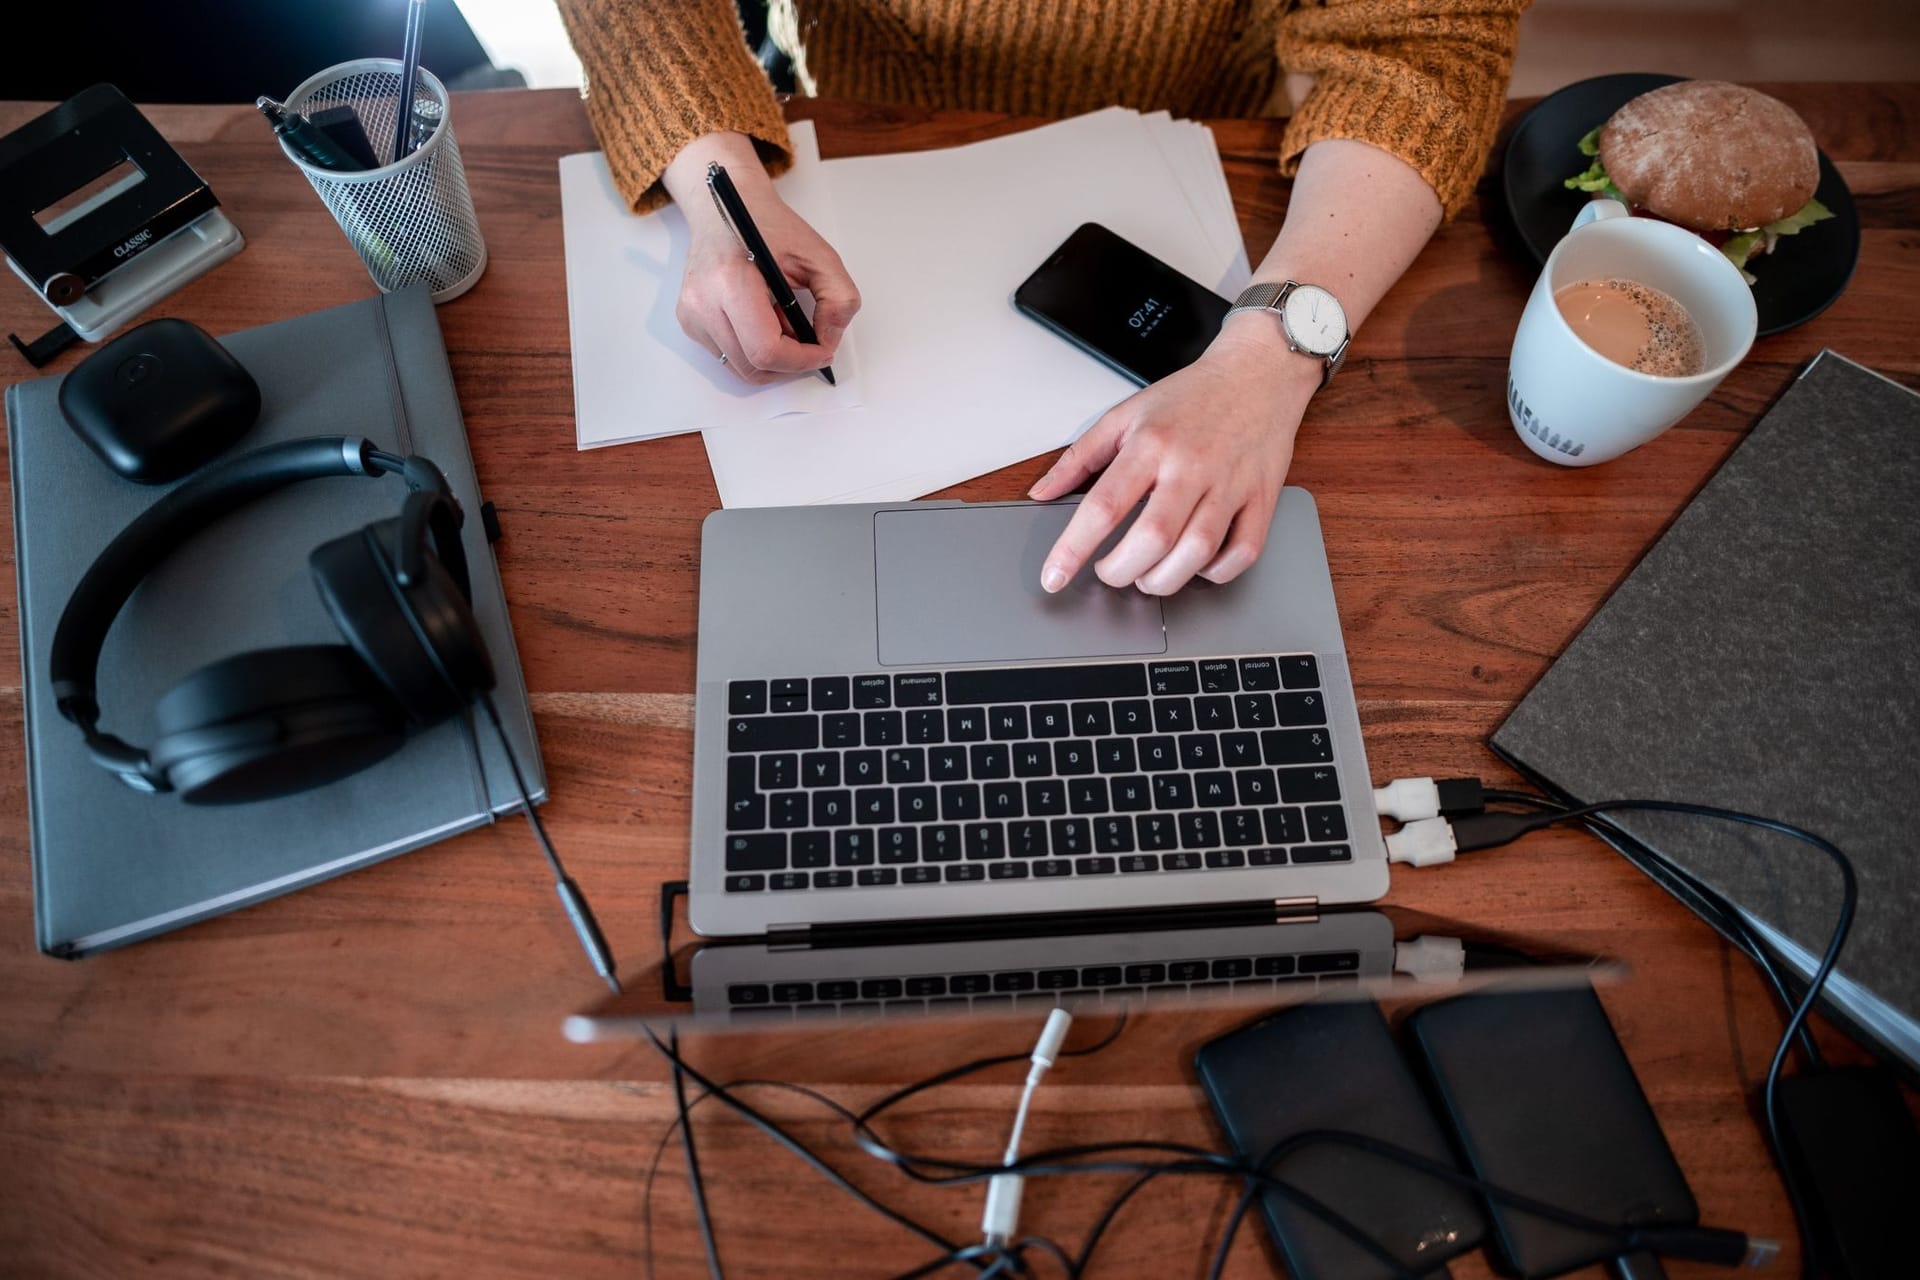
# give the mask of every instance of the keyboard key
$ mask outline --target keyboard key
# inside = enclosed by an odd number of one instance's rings
[[[1290,955],[1256,957],[1253,962],[1255,976],[1287,976],[1295,973],[1295,958]]]
[[[1175,739],[1169,736],[1151,736],[1138,739],[1139,768],[1151,772],[1171,771],[1180,768],[1179,750]]]
[[[756,793],[729,799],[727,806],[726,828],[730,831],[748,831],[764,829],[767,824],[765,797]]]
[[[992,984],[994,992],[1007,993],[1025,992],[1034,990],[1037,985],[1036,975],[1031,971],[1012,971],[994,974]]]
[[[1122,773],[1132,773],[1137,766],[1133,739],[1109,737],[1094,742],[1094,751],[1097,769],[1103,774]]]
[[[772,999],[770,988],[764,984],[731,984],[728,988],[728,1003],[735,1006],[748,1005],[765,1005],[770,1003]]]
[[[845,790],[830,790],[813,793],[813,825],[817,827],[833,827],[846,825],[852,822],[852,794]]]
[[[1320,683],[1316,660],[1312,655],[1281,656],[1278,661],[1283,686],[1287,689],[1318,688]]]
[[[824,716],[821,745],[832,748],[858,747],[860,738],[860,716],[855,713],[837,713]]]
[[[1238,868],[1246,865],[1245,853],[1239,849],[1230,848],[1208,851],[1204,856],[1206,866],[1213,869]]]
[[[1210,963],[1210,977],[1215,980],[1236,980],[1253,976],[1253,961],[1249,958],[1235,958],[1219,958]]]
[[[977,881],[985,879],[985,868],[977,863],[957,863],[944,868],[944,879],[949,882]]]
[[[759,787],[764,791],[790,789],[798,786],[799,757],[792,753],[775,753],[759,757]]]
[[[949,980],[949,991],[955,995],[974,995],[991,991],[992,981],[990,975],[982,973],[952,975]]]
[[[813,711],[840,711],[851,707],[850,680],[846,677],[814,677],[810,684],[810,693]]]
[[[988,714],[989,735],[995,741],[1017,741],[1029,737],[1026,708],[1018,706],[993,707]]]
[[[737,680],[729,683],[729,714],[733,716],[759,715],[767,712],[767,682],[763,680]]]
[[[1147,778],[1139,775],[1113,778],[1110,782],[1112,809],[1121,812],[1139,812],[1150,808],[1152,801],[1151,789]]]
[[[1043,856],[1049,852],[1045,822],[1030,820],[1009,823],[1007,834],[1009,851],[1015,858]]]
[[[1194,699],[1195,726],[1200,729],[1215,732],[1229,730],[1235,727],[1233,699],[1225,696],[1214,695]]]
[[[1283,808],[1275,807],[1263,810],[1263,820],[1267,843],[1273,845],[1289,845],[1302,843],[1306,839],[1304,821],[1301,810],[1297,808]]]
[[[1286,865],[1288,859],[1285,849],[1263,848],[1251,848],[1247,852],[1249,866],[1262,867]]]
[[[729,875],[725,878],[724,886],[725,892],[756,892],[764,890],[766,883],[766,876],[757,874],[747,874]]]
[[[776,891],[784,891],[806,889],[809,885],[809,876],[804,871],[788,871],[774,874],[769,877],[769,887]]]
[[[1073,704],[1070,711],[1070,719],[1073,732],[1087,738],[1108,736],[1112,733],[1111,715],[1105,702],[1082,702]]]
[[[927,822],[937,818],[937,791],[931,786],[902,787],[897,794],[898,819],[903,822]]]
[[[979,742],[987,739],[987,712],[985,708],[968,707],[964,708],[952,708],[947,711],[947,738],[954,742]]]
[[[1201,865],[1200,855],[1192,852],[1176,852],[1163,855],[1161,861],[1163,870],[1171,871],[1194,870],[1199,869]]]
[[[1274,803],[1278,797],[1274,770],[1260,768],[1238,770],[1234,776],[1237,797],[1241,805],[1263,807]]]
[[[788,982],[772,984],[772,999],[777,1004],[799,1004],[812,1003],[815,999],[813,983],[809,982]]]
[[[866,786],[879,784],[884,779],[882,757],[880,751],[855,751],[844,754],[843,773],[845,783],[850,786]]]
[[[877,834],[878,862],[884,865],[896,865],[914,863],[918,858],[918,837],[915,829],[908,827],[889,827]]]
[[[892,679],[885,675],[870,675],[854,678],[852,682],[854,707],[863,709],[884,708],[892,705],[891,699]]]
[[[727,741],[729,752],[791,751],[813,749],[819,745],[820,722],[817,716],[805,714],[733,719],[729,721]]]
[[[804,792],[783,792],[769,798],[769,825],[776,829],[790,829],[808,825],[810,814],[809,798]]]
[[[1050,827],[1050,838],[1053,852],[1058,856],[1071,857],[1092,853],[1090,824],[1085,818],[1064,818],[1053,820]]]
[[[1125,965],[1125,980],[1128,984],[1139,985],[1157,985],[1167,981],[1167,969],[1165,964],[1156,962]]]
[[[1006,852],[1004,828],[998,823],[974,823],[967,826],[964,833],[967,858],[975,860],[1002,859]]]
[[[1350,847],[1344,844],[1334,845],[1309,845],[1296,848],[1291,851],[1292,861],[1297,864],[1339,863],[1352,861],[1352,853]]]
[[[936,706],[942,703],[942,677],[937,673],[896,674],[893,683],[894,705],[898,707]]]
[[[982,801],[978,785],[968,783],[947,785],[940,788],[941,806],[941,819],[946,822],[964,822],[980,819],[982,812]]]
[[[1105,987],[1122,985],[1123,980],[1121,967],[1117,965],[1107,965],[1084,968],[1080,971],[1078,985],[1082,987]]]
[[[1079,974],[1077,969],[1048,969],[1039,971],[1037,975],[1037,985],[1040,990],[1061,990],[1073,988],[1078,985]]]
[[[1196,802],[1203,807],[1222,808],[1235,803],[1235,789],[1232,775],[1224,771],[1213,771],[1193,775]]]
[[[928,776],[935,781],[959,781],[967,778],[967,753],[965,747],[950,746],[928,749]]]
[[[1181,814],[1178,819],[1182,848],[1189,850],[1205,850],[1214,848],[1222,844],[1217,815],[1206,811],[1194,811]]]
[[[855,796],[856,821],[864,825],[886,825],[895,822],[894,803],[894,792],[887,788],[870,788],[858,791]]]
[[[1174,818],[1167,814],[1141,814],[1134,820],[1140,850],[1153,851],[1171,850],[1177,846],[1177,829]]]
[[[1157,662],[1149,664],[1148,679],[1150,691],[1156,695],[1169,695],[1190,694],[1198,692],[1198,681],[1192,662]]]
[[[1110,808],[1106,780],[1097,777],[1076,779],[1067,786],[1070,812],[1077,814],[1093,814],[1109,812]]]
[[[882,886],[890,886],[899,882],[899,872],[891,867],[864,867],[856,873],[857,883],[863,887]]]
[[[1239,691],[1237,664],[1233,659],[1203,660],[1198,665],[1201,691],[1207,693],[1231,693]]]
[[[895,978],[869,978],[860,982],[860,995],[862,999],[870,1000],[896,999],[904,994],[904,986],[902,980]]]
[[[1276,661],[1268,656],[1239,659],[1241,686],[1246,691],[1271,690],[1279,688],[1280,681]]]
[[[858,988],[856,983],[850,980],[831,980],[817,983],[815,999],[821,1002],[840,1002],[856,999],[858,995]]]
[[[732,872],[768,871],[786,868],[786,835],[777,833],[769,834],[729,836],[726,841],[726,870]]]
[[[1075,860],[1074,867],[1077,875],[1104,875],[1115,874],[1117,867],[1116,860],[1111,857],[1083,857]]]
[[[1276,773],[1282,800],[1290,804],[1329,802],[1341,799],[1335,771],[1331,768],[1297,768],[1293,769],[1278,769]]]
[[[1187,774],[1155,774],[1152,779],[1156,808],[1163,810],[1180,810],[1193,808],[1193,797],[1191,784]]]
[[[776,712],[789,711],[803,711],[808,709],[806,702],[808,693],[809,681],[804,678],[784,678],[770,681],[769,709]]]
[[[1309,806],[1305,811],[1306,824],[1308,838],[1316,842],[1326,843],[1345,840],[1348,834],[1343,807],[1338,805]]]
[[[1071,732],[1070,714],[1065,704],[1054,703],[1033,707],[1031,713],[1031,727],[1035,738],[1063,738]]]
[[[1229,846],[1243,848],[1260,844],[1263,837],[1260,815],[1252,809],[1234,809],[1221,815],[1223,842]]]
[[[1275,726],[1274,698],[1268,693],[1244,693],[1233,699],[1236,726],[1242,729],[1265,729]],[[1289,695],[1294,696],[1316,696],[1312,695]]]
[[[1047,816],[1061,814],[1067,811],[1065,784],[1060,781],[1048,779],[1026,782],[1027,813],[1036,816]]]
[[[925,865],[912,865],[901,868],[901,883],[911,885],[937,882],[940,878],[939,868]]]
[[[1297,968],[1300,973],[1325,974],[1358,972],[1360,962],[1359,953],[1354,951],[1309,954],[1298,957]]]
[[[969,748],[969,756],[972,778],[982,780],[1005,778],[1011,776],[1010,750],[1006,745],[995,743],[983,743]]]
[[[840,755],[834,752],[812,752],[801,758],[800,769],[802,784],[810,788],[838,786],[840,782]]]
[[[1022,801],[1023,789],[1020,784],[1009,782],[987,783],[983,788],[983,798],[984,812],[987,817],[997,819],[1009,819],[1024,816],[1024,806]]]
[[[1275,729],[1263,731],[1261,735],[1264,762],[1270,765],[1280,766],[1332,762],[1333,756],[1329,733],[1324,729]]]
[[[1094,665],[988,669],[947,672],[947,700],[950,706],[1026,702],[1051,697],[1085,699],[1139,696],[1146,692],[1146,675],[1138,662]]]
[[[758,794],[756,783],[757,773],[753,758],[749,756],[734,756],[727,759],[727,798],[730,807],[734,802],[748,800]]]
[[[1049,776],[1052,771],[1052,752],[1044,742],[1025,742],[1009,748],[1014,774],[1020,778]]]
[[[1134,848],[1132,821],[1124,816],[1110,816],[1093,821],[1094,843],[1098,852],[1107,854],[1130,853]]]
[[[1225,766],[1236,769],[1257,766],[1262,763],[1257,734],[1248,732],[1221,734],[1220,741],[1221,761]]]
[[[1124,874],[1158,871],[1160,858],[1151,854],[1132,854],[1119,858],[1119,869]]]
[[[1182,733],[1194,728],[1192,700],[1184,697],[1155,698],[1153,705],[1155,727],[1161,734]]]
[[[947,979],[943,976],[921,976],[907,978],[903,986],[906,996],[921,997],[945,996],[948,988]]]
[[[790,862],[794,868],[819,868],[828,866],[830,861],[830,837],[828,833],[820,831],[795,832],[791,837]]]
[[[1068,860],[1060,858],[1043,858],[1030,863],[1034,877],[1059,877],[1071,875],[1072,865]]]
[[[922,745],[944,742],[944,714],[940,710],[920,708],[908,711],[905,716],[906,741]]]
[[[1186,768],[1196,770],[1218,768],[1220,763],[1216,736],[1208,732],[1181,735],[1178,740],[1178,747],[1181,764]]]
[[[1182,960],[1170,962],[1168,966],[1168,979],[1174,982],[1193,982],[1206,980],[1209,975],[1209,963],[1204,960]]]
[[[869,711],[863,714],[863,742],[869,746],[881,747],[901,744],[904,740],[904,729],[901,713],[897,711]]]
[[[834,864],[840,867],[873,865],[876,860],[876,853],[871,833],[863,830],[852,829],[835,832]]]
[[[886,751],[885,766],[886,781],[893,786],[923,782],[927,776],[925,751],[916,747],[902,747]]]
[[[924,828],[921,839],[921,855],[924,862],[945,862],[958,861],[962,856],[961,832],[957,825],[942,824]]]
[[[988,864],[989,879],[1014,879],[1029,878],[1029,864],[1015,861],[996,861]]]
[[[1275,699],[1277,723],[1283,726],[1325,725],[1326,721],[1325,709],[1321,695],[1317,692],[1280,693]]]

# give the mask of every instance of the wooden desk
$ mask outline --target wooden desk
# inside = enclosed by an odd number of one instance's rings
[[[0,703],[0,1271],[37,1275],[638,1275],[645,1165],[673,1110],[649,1049],[564,1044],[559,1020],[599,998],[521,824],[482,831],[241,913],[82,963],[56,963],[33,950],[20,691],[9,682]],[[1845,298],[1811,325],[1767,340],[1682,427],[1619,462],[1575,472],[1535,461],[1508,427],[1501,393],[1508,344],[1534,270],[1497,252],[1474,208],[1439,235],[1357,339],[1346,371],[1314,405],[1291,477],[1319,499],[1374,774],[1505,774],[1482,746],[1488,734],[1804,361],[1827,345],[1914,385],[1920,372],[1920,86],[1782,86],[1853,186],[1865,227],[1861,265]],[[454,112],[491,262],[479,286],[440,313],[483,486],[506,524],[499,555],[552,781],[551,830],[629,967],[656,956],[656,887],[685,871],[699,519],[717,503],[700,441],[690,436],[583,454],[574,449],[556,157],[595,146],[576,95],[558,92],[466,95]],[[1793,1227],[1748,1102],[1780,1027],[1749,965],[1639,873],[1583,835],[1561,833],[1439,873],[1397,876],[1389,902],[1624,956],[1642,976],[1604,997],[1709,1220],[1790,1238]],[[366,296],[372,285],[315,197],[248,108],[155,108],[150,115],[211,182],[250,242],[245,252],[160,307],[222,333]],[[927,1259],[925,1245],[851,1204],[741,1123],[710,1110],[699,1126],[730,1276],[885,1275]],[[1139,1136],[1217,1143],[1185,1063],[1231,1016],[1140,1017],[1114,1047],[1049,1079],[1028,1132],[1032,1146]],[[713,1073],[791,1079],[855,1102],[980,1052],[1027,1048],[1030,1030],[1000,1027],[929,1038],[902,1028],[702,1042],[692,1056]],[[1131,1207],[1101,1249],[1095,1275],[1198,1275],[1234,1189],[1193,1178],[1158,1186]],[[828,156],[953,144],[1019,128],[1018,120],[807,103]],[[946,1090],[905,1111],[892,1130],[905,1145],[990,1154],[1002,1143],[1019,1083],[1010,1073]],[[915,1188],[867,1161],[801,1101],[761,1098],[878,1193],[960,1240],[974,1237],[980,1194]],[[1287,204],[1270,122],[1215,126],[1248,245],[1270,241]],[[668,1157],[654,1207],[661,1276],[704,1275],[678,1157]],[[1025,1226],[1075,1245],[1117,1182],[1030,1187]],[[967,499],[1015,497],[1044,469],[1038,458],[953,490]],[[0,283],[0,327],[37,335],[49,318],[23,288]],[[19,671],[10,540],[0,590],[0,671]],[[1255,1228],[1236,1243],[1231,1275],[1271,1271]],[[35,111],[0,107],[0,130]],[[26,372],[9,352],[0,379]]]

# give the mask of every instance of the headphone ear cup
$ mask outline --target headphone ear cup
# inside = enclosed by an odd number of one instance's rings
[[[349,644],[419,727],[434,724],[462,710],[476,693],[492,688],[495,676],[470,605],[436,556],[422,555],[422,572],[413,583],[402,587],[395,575],[401,522],[397,518],[379,521],[315,548],[308,561],[321,599]]]
[[[184,800],[199,804],[241,803],[273,798],[321,786],[364,769],[396,751],[405,742],[405,718],[399,706],[352,651],[345,645],[308,645],[258,650],[230,656],[195,671],[160,698],[153,710],[159,737],[148,755]]]

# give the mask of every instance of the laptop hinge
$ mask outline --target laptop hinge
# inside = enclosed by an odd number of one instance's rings
[[[1304,896],[1306,897],[1278,898],[1273,900],[1275,923],[1313,923],[1318,921],[1317,896]]]
[[[892,945],[1020,937],[1194,928],[1211,928],[1313,921],[1318,919],[1318,896],[1309,896],[1164,907],[1121,908],[1090,911],[1042,912],[1007,915],[913,918],[895,920],[772,925],[762,938],[769,950]]]

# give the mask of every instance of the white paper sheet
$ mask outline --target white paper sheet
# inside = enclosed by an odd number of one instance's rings
[[[1247,281],[1246,258],[1230,208],[1217,201],[1225,182],[1205,177],[1205,164],[1219,168],[1208,134],[1116,108],[1003,138],[940,151],[832,160],[822,165],[840,223],[838,246],[865,300],[854,326],[861,338],[863,407],[731,425],[703,433],[724,506],[891,500],[916,496],[1066,444],[1134,388],[1128,381],[1045,331],[1010,305],[1013,288],[1083,221],[1099,221],[1185,273],[1230,296]]]
[[[756,388],[742,381],[682,331],[674,314],[688,246],[687,222],[675,205],[642,217],[632,214],[614,186],[603,152],[563,156],[560,169],[578,448],[585,449],[811,410],[851,407],[860,403],[856,338],[842,343],[834,360],[837,388],[814,376]],[[812,121],[790,127],[796,164],[775,183],[783,198],[830,242],[839,242],[830,191],[824,181]]]

